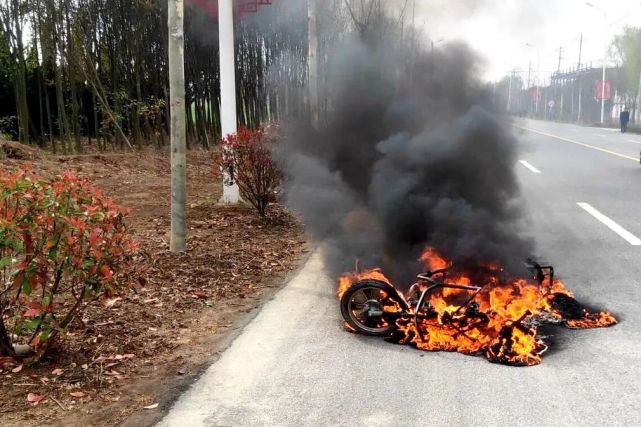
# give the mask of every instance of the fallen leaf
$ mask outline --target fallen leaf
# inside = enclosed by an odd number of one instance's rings
[[[209,298],[209,294],[207,292],[203,291],[197,291],[192,294],[192,298],[199,299],[205,299]]]
[[[25,317],[29,318],[33,318],[38,316],[41,314],[41,310],[40,309],[30,308],[32,309],[28,309],[23,315]]]
[[[63,369],[57,368],[52,371],[52,375],[60,376],[65,371],[61,370]]]
[[[111,308],[112,307],[118,302],[122,300],[122,298],[120,297],[117,297],[113,298],[108,298],[103,300],[102,303],[103,307],[107,308]]]
[[[154,403],[154,404],[147,406],[143,407],[143,409],[145,409],[149,410],[157,408],[159,405],[159,403]]]
[[[115,355],[115,360],[119,360],[128,359],[134,358],[136,356],[133,354],[126,354],[122,355]]]
[[[110,325],[115,323],[114,321],[110,320],[107,321],[95,324],[96,327],[100,327]]]
[[[4,368],[6,366],[15,366],[16,364],[15,360],[13,358],[9,357],[0,357],[0,369]]]
[[[83,364],[82,366],[81,364],[81,368],[84,370],[88,369],[88,365],[87,364]]]
[[[40,402],[46,398],[44,397],[46,396],[35,393],[29,393],[27,397],[27,401],[31,404],[33,405],[37,405]]]
[[[78,392],[69,392],[70,396],[77,398],[81,398],[85,396],[85,393],[81,391],[76,391]]]
[[[10,371],[13,373],[18,373],[23,370],[23,365],[20,365]]]

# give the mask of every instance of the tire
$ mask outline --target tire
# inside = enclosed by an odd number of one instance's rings
[[[365,280],[355,284],[345,292],[341,300],[341,313],[344,319],[351,328],[357,332],[364,335],[384,337],[389,335],[395,331],[396,327],[395,322],[386,322],[384,314],[380,317],[367,317],[367,313],[362,315],[368,318],[366,319],[359,318],[354,307],[356,305],[368,306],[368,302],[376,300],[379,298],[384,302],[383,306],[397,304],[403,312],[407,310],[407,305],[394,288],[388,284],[380,281],[372,280]],[[367,293],[373,296],[366,302],[361,304],[354,300],[358,297],[363,297],[368,298]],[[375,325],[368,322],[378,320]]]

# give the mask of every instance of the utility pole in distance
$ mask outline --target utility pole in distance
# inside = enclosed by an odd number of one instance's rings
[[[532,63],[531,61],[529,62],[528,71],[527,86],[526,90],[527,104],[527,114],[529,115],[531,112],[531,90],[530,92],[531,82]]]
[[[582,56],[583,38],[583,34],[581,34],[580,39],[579,51],[579,55],[577,68],[578,96],[578,111],[577,120],[579,123],[581,119],[582,109],[582,82],[581,76]]]
[[[562,59],[563,59],[562,55],[563,51],[563,47],[561,45],[559,48],[559,55],[558,62],[557,73],[560,72]]]
[[[513,70],[510,74],[508,90],[507,104],[506,108],[508,113],[512,112],[511,111],[512,90],[512,88],[514,72]]]
[[[171,225],[170,248],[171,252],[180,252],[186,250],[186,227],[185,223],[186,191],[186,136],[184,62],[184,5],[183,0],[168,0],[168,28],[169,38],[168,42],[169,64],[170,96],[171,148]]]

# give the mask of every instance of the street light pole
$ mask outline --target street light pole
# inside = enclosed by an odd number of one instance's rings
[[[602,95],[601,104],[601,116],[600,121],[602,125],[604,123],[605,113],[606,75],[607,50],[608,36],[608,16],[606,10],[591,3],[587,2],[585,4],[589,7],[595,8],[603,13],[604,19],[604,53],[602,71],[602,86],[601,97]]]

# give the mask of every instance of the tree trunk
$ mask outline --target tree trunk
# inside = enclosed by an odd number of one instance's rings
[[[26,74],[26,66],[24,54],[24,50],[22,24],[21,10],[18,0],[12,0],[13,4],[12,8],[13,14],[12,18],[15,30],[15,38],[16,42],[15,46],[16,68],[15,85],[16,104],[18,116],[19,138],[20,143],[29,144],[29,113],[27,101]]]
[[[317,17],[318,5],[317,0],[308,0],[308,74],[309,96],[309,107],[311,123],[314,127],[318,126],[319,118],[318,71],[318,32]]]
[[[183,0],[168,0],[169,57],[170,107],[171,133],[171,228],[170,251],[175,252],[185,251],[186,247],[186,220],[185,216],[186,204],[186,155],[185,100],[184,53],[184,7]]]

